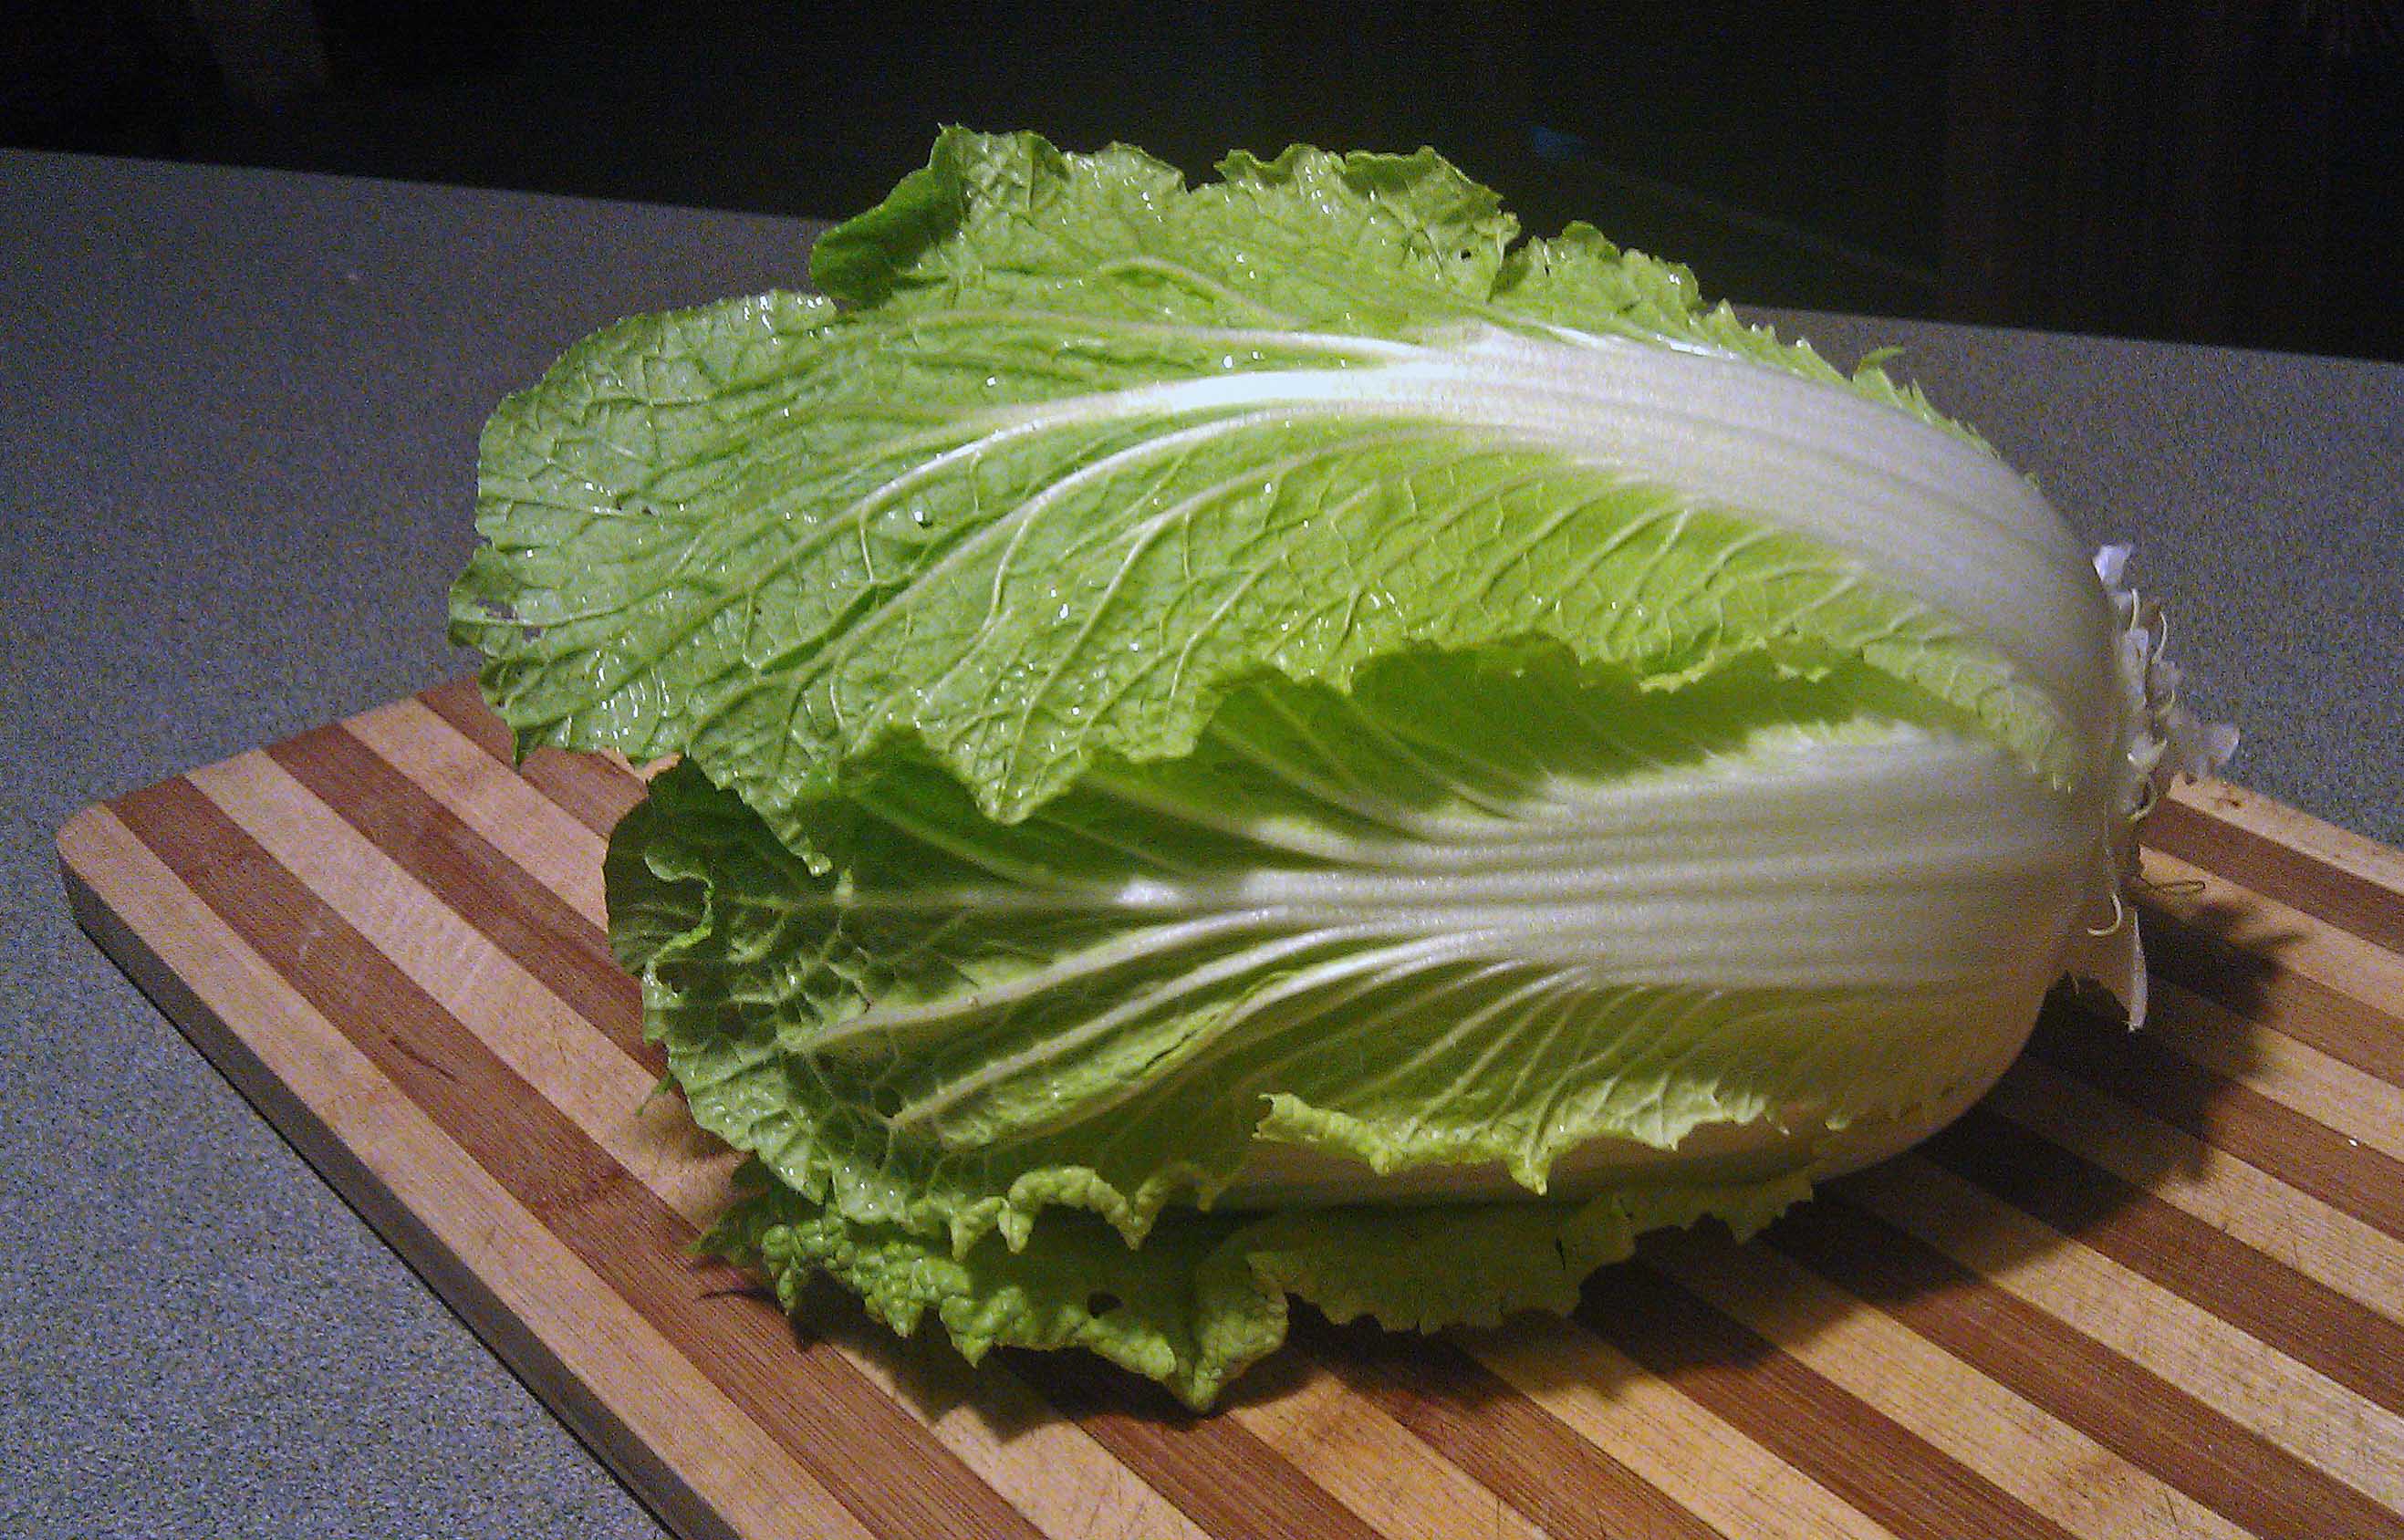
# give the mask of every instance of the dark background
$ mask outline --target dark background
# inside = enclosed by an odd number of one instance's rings
[[[1738,300],[2404,358],[2404,230],[2394,188],[2404,161],[2404,0],[2196,4],[1778,5],[1660,0],[1594,6],[1180,4],[815,7],[751,0],[672,4],[554,0],[90,0],[53,7],[19,35],[0,81],[0,141],[21,146],[293,168],[830,217],[863,208],[919,162],[938,124],[1039,129],[1072,149],[1135,142],[1200,177],[1228,147],[1436,147],[1492,186],[1537,233],[1586,217],[1618,241],[1682,259]]]

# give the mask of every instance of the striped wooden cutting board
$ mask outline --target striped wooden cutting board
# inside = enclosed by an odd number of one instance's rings
[[[2404,858],[2232,788],[2187,789],[2149,823],[2156,1028],[2134,1037],[2062,1009],[1991,1098],[1930,1145],[1835,1188],[1744,1249],[1705,1234],[1662,1239],[1593,1282],[1576,1317],[1419,1340],[1310,1322],[1208,1419],[1082,1355],[1002,1353],[971,1372],[937,1341],[898,1344],[832,1292],[799,1336],[743,1279],[685,1252],[720,1198],[728,1166],[653,1088],[664,1060],[639,1039],[637,994],[606,953],[599,866],[604,833],[641,792],[622,767],[544,752],[512,771],[504,734],[468,685],[453,685],[133,793],[80,814],[60,836],[68,886],[86,926],[198,1044],[678,1533],[692,1535],[1419,1536],[2399,1536],[2404,1523]]]

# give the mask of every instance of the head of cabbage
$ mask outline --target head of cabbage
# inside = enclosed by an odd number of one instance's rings
[[[1953,1117],[2004,1070],[2065,972],[2100,977],[2142,1015],[2143,965],[2126,903],[2134,819],[2171,775],[2215,763],[2232,740],[2175,708],[2156,617],[1979,439],[1873,366],[1850,375],[1700,300],[1685,269],[1616,248],[1586,226],[1525,244],[1493,196],[1432,154],[1232,156],[1203,188],[1130,148],[1069,155],[1035,137],[949,132],[883,204],[826,234],[810,258],[817,288],[627,320],[585,341],[494,415],[481,449],[478,553],[454,595],[453,625],[520,743],[678,759],[611,839],[610,933],[698,1124],[752,1157],[712,1245],[771,1274],[788,1302],[830,1273],[905,1333],[929,1310],[971,1358],[996,1344],[1089,1347],[1200,1406],[1283,1337],[1289,1299],[1421,1329],[1574,1303],[1580,1281],[1647,1228],[1714,1215],[1747,1232],[1837,1172],[1901,1148]]]

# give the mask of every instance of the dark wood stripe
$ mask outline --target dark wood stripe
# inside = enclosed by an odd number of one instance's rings
[[[2250,1086],[2227,1079],[2185,1057],[2144,1031],[2133,1033],[2080,1009],[2048,1010],[2028,1046],[2033,1056],[2376,1228],[2390,1238],[2404,1240],[2404,1162],[2345,1136]]]
[[[1378,1533],[1234,1418],[1195,1415],[1170,1402],[1164,1393],[1088,1353],[1010,1351],[1010,1369],[1204,1530],[1231,1540],[1377,1540]]]
[[[2150,971],[2245,1019],[2261,1023],[2399,1088],[2404,1088],[2404,1018],[2279,965],[2272,956],[2281,943],[2271,935],[2243,947],[2149,904],[2143,907],[2143,937]]]
[[[536,749],[522,764],[513,764],[513,746],[509,728],[493,713],[472,679],[462,679],[420,693],[419,701],[481,747],[497,762],[511,768],[588,828],[606,838],[621,818],[644,797],[643,782],[605,758],[546,748]]]
[[[610,955],[603,933],[555,891],[524,871],[452,812],[342,726],[329,724],[269,748],[267,754],[333,812],[426,886],[440,903],[505,952],[583,1018],[639,1036],[640,989]]]
[[[112,804],[125,825],[220,917],[585,1264],[627,1299],[684,1355],[874,1532],[900,1536],[958,1533],[1035,1536],[1039,1532],[829,1346],[801,1342],[776,1312],[711,1287],[716,1276],[688,1256],[695,1233],[385,957],[188,782],[174,779]]]
[[[1955,1540],[1973,1534],[1986,1540],[2069,1540],[2070,1533],[1872,1407],[1812,1371],[1771,1342],[1642,1263],[1602,1268],[1588,1283],[1576,1318],[1639,1363],[1904,1540]]]
[[[1982,1108],[1976,1108],[1921,1147],[1920,1154],[2059,1231],[2391,1412],[2404,1414],[2404,1325],[2103,1169]]]
[[[1866,1301],[2114,1452],[2266,1540],[2395,1540],[2404,1519],[2339,1479],[2296,1458],[2214,1407],[1967,1270],[1922,1241],[1829,1195],[1791,1211],[1767,1233],[1777,1249]]]
[[[1444,1340],[1386,1331],[1365,1323],[1332,1327],[1314,1310],[1297,1309],[1293,1323],[1293,1341],[1335,1375],[1349,1392],[1373,1405],[1547,1533],[1567,1540],[1725,1540],[1721,1532],[1586,1439],[1460,1349]]]
[[[2389,951],[2404,954],[2404,897],[2363,876],[2186,804],[2166,799],[2157,805],[2143,825],[2143,843],[2290,906]]]

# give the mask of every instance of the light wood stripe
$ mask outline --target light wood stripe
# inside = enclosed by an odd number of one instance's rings
[[[1768,1246],[1736,1247],[1721,1237],[1674,1234],[1647,1243],[1646,1258],[1690,1291],[1791,1354],[1800,1363],[2074,1533],[2107,1540],[2147,1540],[2163,1533],[2230,1540],[2247,1533],[2152,1474],[2117,1455],[2018,1394]]]
[[[1244,1386],[1224,1413],[1286,1454],[1298,1470],[1385,1535],[1400,1540],[1448,1540],[1472,1535],[1496,1540],[1539,1540],[1544,1532],[1365,1398],[1351,1395],[1328,1366],[1301,1352],[1286,1352],[1255,1372],[1258,1382]]]
[[[1675,1498],[1668,1486],[1684,1480],[1707,1486],[1747,1455],[1765,1470],[1783,1468],[1731,1433],[1718,1444],[1681,1446],[1687,1454],[1708,1457],[1701,1464],[1642,1458],[1616,1443],[1606,1449],[1481,1364],[1455,1339],[1432,1341],[1383,1333],[1363,1323],[1339,1329],[1305,1311],[1294,1322],[1295,1338],[1337,1376],[1357,1402],[1378,1407],[1552,1535],[1567,1540],[1612,1540],[1633,1534],[1662,1540],[1723,1540],[1723,1532],[1704,1518],[1702,1505]],[[1630,1400],[1647,1400],[1655,1416],[1638,1412],[1646,1444],[1678,1440],[1682,1421],[1707,1421],[1707,1415],[1656,1381],[1628,1386]]]
[[[2187,1133],[2135,1110],[2041,1060],[2024,1057],[1999,1081],[1981,1106],[2233,1239],[2322,1281],[2331,1289],[2392,1320],[2404,1320],[2404,1247],[2384,1234]]]
[[[575,1406],[562,1407],[665,1517],[693,1533],[722,1521],[742,1535],[867,1535],[869,1532],[617,1292],[605,1284],[386,1076],[108,810],[80,814],[60,842],[80,870],[106,869],[109,887],[93,918],[124,926],[123,944],[155,951],[161,983],[190,993],[179,1019],[215,1023],[216,1061],[318,1168],[342,1179],[345,1194],[536,1388],[582,1387]]]
[[[605,837],[621,816],[641,799],[641,782],[626,773],[622,765],[606,757],[567,754],[547,748],[535,750],[516,770],[516,775],[579,814],[593,833]],[[463,679],[426,692],[416,698],[480,743],[501,764],[511,763],[510,733],[485,706],[472,679]]]
[[[2269,1540],[2371,1540],[2397,1535],[2404,1516],[2294,1457],[2233,1420],[1951,1262],[1938,1252],[1832,1195],[1791,1212],[1773,1231],[1776,1248],[1855,1295],[1876,1304],[1922,1336],[2105,1447]]]
[[[1844,1181],[1838,1194],[2076,1331],[2225,1412],[2243,1425],[2393,1507],[2404,1503],[2404,1416],[2271,1347],[2232,1321],[2042,1223],[1928,1157],[1910,1154]],[[2386,1360],[2372,1342],[2354,1351],[2311,1324],[2301,1300],[2287,1302],[2299,1319],[2282,1324],[2309,1334],[2340,1367],[2373,1370],[2382,1388],[2390,1390],[2404,1364]]]
[[[1238,1421],[1223,1416],[1198,1417],[1179,1407],[1154,1385],[1130,1381],[1124,1372],[1086,1353],[1011,1351],[1011,1366],[1142,1477],[1215,1535],[1262,1536],[1264,1540],[1374,1540],[1376,1533],[1366,1521]]]
[[[296,755],[245,755],[190,777],[268,853],[304,882],[443,1009],[456,1016],[594,1143],[697,1230],[723,1206],[729,1157],[694,1129],[673,1099],[649,1097],[653,1076],[616,1048],[511,955],[422,887],[426,868],[403,869],[289,775]],[[939,1440],[1050,1533],[1192,1533],[1182,1517],[1066,1426],[1045,1424],[1031,1395],[1015,1396],[1040,1435],[1028,1443],[995,1438],[974,1416],[956,1416],[934,1428]],[[890,1393],[896,1378],[857,1349],[844,1355],[851,1367]],[[412,853],[432,865],[456,848],[453,839],[421,840]],[[371,775],[354,763],[348,790],[358,793]],[[314,753],[342,754],[343,749],[317,739]],[[914,1418],[919,1409],[902,1396],[894,1403]]]
[[[515,865],[597,925],[606,913],[602,862],[607,837],[593,831],[575,813],[517,775],[496,774],[487,749],[412,696],[346,721],[345,728]]]
[[[1039,1532],[835,1355],[794,1341],[781,1316],[756,1301],[703,1293],[684,1254],[693,1234],[467,1030],[255,844],[191,784],[175,780],[118,801],[119,817],[217,915],[280,973],[608,1286],[629,1297],[656,1328],[874,1533],[913,1535],[971,1527],[999,1535]]]

